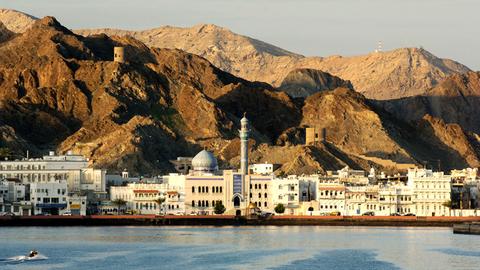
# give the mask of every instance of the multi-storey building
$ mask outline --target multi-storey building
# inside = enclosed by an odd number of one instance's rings
[[[31,203],[28,201],[26,201],[27,195],[27,188],[16,179],[5,179],[0,181],[0,214],[26,215],[31,215]]]
[[[395,214],[402,215],[413,213],[415,209],[414,208],[412,197],[413,197],[413,190],[409,187],[400,182],[389,183],[380,186],[378,192],[379,197],[378,208],[376,215],[386,216]]]
[[[275,178],[272,182],[272,194],[273,200],[272,202],[274,206],[280,204],[284,205],[285,209],[285,214],[293,215],[298,213],[300,205],[300,191],[299,187],[300,181],[296,176],[290,176],[287,178]]]
[[[96,169],[88,167],[88,160],[82,156],[73,154],[69,152],[65,155],[56,155],[51,151],[48,155],[41,158],[16,160],[12,161],[0,161],[0,179],[7,178],[15,178],[20,180],[24,184],[40,182],[59,181],[57,180],[68,182],[68,192],[79,192],[83,190],[90,190],[98,192],[105,192],[105,170]]]
[[[422,169],[410,169],[408,172],[408,186],[413,189],[413,200],[415,207],[415,213],[419,216],[445,216],[450,215],[448,204],[451,200],[451,175],[446,175],[442,172],[432,172],[432,170]]]
[[[327,214],[337,213],[341,215],[345,215],[346,189],[344,185],[337,182],[322,182],[318,184],[317,199],[319,205],[318,210],[319,208],[320,213]]]
[[[33,214],[49,214],[54,215],[63,214],[68,211],[67,206],[67,200],[68,196],[67,189],[67,181],[63,180],[57,180],[59,181],[40,182],[36,182],[30,183],[30,199],[33,209]]]

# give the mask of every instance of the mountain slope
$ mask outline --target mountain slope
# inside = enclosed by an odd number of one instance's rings
[[[166,26],[142,31],[129,31],[114,29],[93,29],[75,30],[77,34],[86,35],[103,33],[121,36],[129,35],[151,47],[168,48],[177,48],[204,57],[216,66],[225,71],[248,80],[265,82],[278,87],[288,74],[295,69],[304,68],[320,70],[350,81],[356,90],[364,94],[367,98],[383,100],[394,99],[422,94],[425,90],[431,88],[450,75],[470,71],[467,67],[451,60],[438,58],[424,49],[406,48],[385,52],[371,53],[366,55],[350,57],[333,56],[329,57],[305,57],[282,49],[267,43],[234,33],[225,28],[209,24],[204,24],[186,28]],[[18,13],[19,23],[5,23],[8,29],[10,25],[21,25],[25,28],[24,20],[32,23],[31,18],[26,19],[24,14]],[[11,16],[0,14],[0,21],[11,20]],[[17,12],[6,10],[4,14]]]
[[[17,33],[22,33],[32,26],[37,19],[37,18],[19,11],[7,9],[0,8],[0,21],[11,31]]]

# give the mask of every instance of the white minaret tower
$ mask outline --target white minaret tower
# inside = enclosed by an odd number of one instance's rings
[[[242,119],[241,120],[241,130],[239,131],[240,135],[241,142],[240,157],[240,171],[243,175],[247,175],[248,173],[248,144],[249,126],[249,122],[247,118],[246,117],[246,113],[244,113],[244,115]]]

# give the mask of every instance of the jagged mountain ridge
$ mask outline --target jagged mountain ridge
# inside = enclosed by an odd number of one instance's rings
[[[386,52],[371,53],[363,56],[345,57],[338,56],[322,57],[307,57],[287,51],[267,43],[234,33],[225,28],[209,24],[202,24],[187,28],[166,26],[142,31],[130,31],[115,29],[94,29],[74,30],[79,34],[86,35],[103,33],[122,36],[129,35],[143,42],[149,46],[164,48],[175,48],[199,55],[207,59],[216,66],[225,71],[251,81],[260,81],[268,83],[274,86],[279,86],[288,74],[295,69],[304,68],[320,70],[350,81],[356,90],[362,93],[368,98],[382,100],[395,99],[422,94],[425,90],[431,88],[450,75],[469,71],[468,67],[451,60],[438,58],[424,49],[410,48],[404,48]],[[0,21],[4,20],[0,13]]]

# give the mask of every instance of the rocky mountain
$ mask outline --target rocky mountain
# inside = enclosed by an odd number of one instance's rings
[[[35,17],[16,10],[6,9],[0,8],[0,21],[4,24],[6,28],[13,32],[18,33],[22,33],[32,26],[37,19]]]
[[[399,119],[406,121],[418,121],[428,114],[440,119],[449,124],[459,124],[463,129],[480,134],[480,72],[469,72],[462,74],[456,74],[449,77],[435,87],[426,90],[424,94],[407,98],[376,102],[387,111],[393,114]]]
[[[284,80],[291,71],[301,68],[320,70],[350,81],[356,90],[362,93],[368,98],[382,100],[395,99],[423,94],[425,90],[431,88],[450,75],[470,71],[467,67],[451,60],[439,58],[424,49],[414,48],[405,48],[382,52],[373,52],[366,55],[349,57],[336,56],[324,57],[307,57],[287,51],[267,43],[248,37],[237,34],[225,28],[209,24],[202,24],[187,28],[167,26],[141,31],[130,31],[115,29],[93,29],[75,30],[77,34],[87,35],[104,33],[117,36],[130,36],[143,42],[149,47],[180,49],[203,57],[224,71],[251,81],[258,81],[265,82],[277,87],[281,85]],[[13,32],[21,32],[34,22],[34,18],[19,12],[10,10],[1,10],[0,19]]]
[[[214,151],[223,167],[237,166],[239,153],[238,122],[245,111],[252,124],[251,149],[251,162],[275,162],[282,165],[279,172],[300,174],[336,169],[340,166],[368,169],[371,165],[380,168],[407,166],[422,163],[425,159],[434,165],[440,157],[444,169],[467,166],[478,166],[479,140],[476,134],[437,118],[426,116],[421,119],[405,122],[386,110],[383,104],[372,103],[361,94],[348,88],[318,91],[305,99],[294,99],[267,84],[244,80],[219,69],[204,58],[176,49],[152,48],[131,37],[100,34],[86,37],[73,33],[50,16],[35,22],[32,28],[7,40],[0,45],[0,146],[9,148],[20,156],[29,150],[32,156],[42,154],[51,149],[62,152],[72,150],[88,157],[93,165],[108,168],[112,171],[129,170],[142,173],[170,172],[173,168],[168,161],[179,156],[191,156],[203,148]],[[326,140],[315,145],[305,146],[303,133],[306,125],[326,130]],[[315,84],[323,83],[321,75],[334,80],[324,84],[331,88],[347,83],[316,71],[309,71],[307,78],[317,78]],[[127,63],[113,62],[113,46],[123,46],[126,52]]]
[[[337,88],[345,88],[354,89],[350,81],[345,81],[338,77],[332,75],[328,73],[317,70],[309,69],[297,69],[290,72],[285,78],[282,82],[278,89],[285,92],[291,96],[291,97],[298,98],[298,97],[305,98],[318,92],[326,90],[333,90]]]
[[[213,25],[199,25],[189,28],[163,27],[142,31],[129,31],[110,29],[76,30],[80,34],[85,35],[102,33],[118,35],[129,35],[144,42],[149,46],[165,48],[176,48],[202,56],[223,70],[248,80],[266,82],[276,87],[280,86],[290,72],[299,68],[320,70],[350,81],[355,89],[369,98],[382,100],[399,98],[417,95],[434,86],[450,75],[470,71],[467,67],[451,60],[438,58],[424,49],[412,48],[405,48],[384,52],[374,52],[366,55],[350,57],[335,56],[325,57],[306,57],[286,51],[272,45],[260,41],[236,34],[224,28]]]

